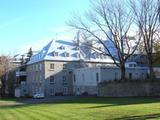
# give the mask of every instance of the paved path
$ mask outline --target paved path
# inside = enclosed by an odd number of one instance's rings
[[[41,99],[36,99],[32,98],[28,99],[21,99],[17,101],[18,103],[27,104],[32,104],[45,103],[58,102],[58,101],[71,100],[79,97],[75,96],[52,96],[54,97],[49,97]]]

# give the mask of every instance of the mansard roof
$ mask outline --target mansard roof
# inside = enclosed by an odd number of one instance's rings
[[[100,62],[109,63],[113,63],[113,61],[110,57],[106,56],[101,58],[95,58],[94,53],[96,52],[90,48],[90,47],[83,43],[79,44],[79,45],[74,42],[75,41],[69,40],[51,40],[47,45],[43,47],[41,51],[31,57],[30,61],[27,63],[30,64],[37,62],[46,60],[61,61],[76,61],[83,60],[89,62]],[[58,55],[54,56],[53,53],[54,52],[58,52]],[[69,53],[69,56],[64,55],[64,53]],[[108,43],[107,41],[106,43]]]

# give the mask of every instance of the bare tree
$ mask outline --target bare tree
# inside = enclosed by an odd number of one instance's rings
[[[160,29],[159,16],[159,7],[160,3],[159,0],[135,0],[137,1],[130,0],[130,4],[134,14],[135,18],[135,22],[139,29],[139,33],[140,32],[142,36],[141,37],[143,41],[145,51],[147,55],[149,63],[150,75],[150,79],[154,79],[154,74],[152,64],[153,66],[153,62],[154,42],[155,41],[160,37],[158,37],[160,33]]]
[[[102,53],[111,57],[115,64],[115,65],[119,67],[121,71],[121,80],[126,80],[125,74],[125,64],[127,60],[135,51],[139,43],[139,40],[137,40],[137,44],[135,44],[134,48],[131,44],[131,41],[129,37],[129,35],[133,20],[131,13],[128,8],[124,5],[126,1],[122,0],[119,1],[115,0],[99,0],[95,2],[90,3],[92,4],[91,10],[89,10],[86,14],[85,18],[80,17],[76,17],[74,16],[68,24],[72,27],[82,31],[93,39],[98,41],[105,49],[106,50],[101,52],[104,52]],[[108,40],[106,39],[110,40],[115,49],[115,54],[113,54],[110,50],[110,48],[106,45],[105,40]]]
[[[0,88],[1,92],[0,90],[1,96],[5,96],[6,92],[8,88],[8,86],[13,86],[14,84],[13,85],[14,80],[12,75],[12,79],[10,76],[10,72],[16,67],[12,64],[10,64],[11,57],[9,56],[1,55],[0,58],[0,74],[1,86],[1,90]],[[9,78],[11,78],[10,80],[9,82]],[[12,91],[13,93],[13,90]]]

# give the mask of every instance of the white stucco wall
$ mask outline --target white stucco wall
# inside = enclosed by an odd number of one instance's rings
[[[94,67],[90,68],[86,67],[86,68],[77,69],[73,71],[75,78],[75,80],[73,82],[74,93],[77,94],[84,94],[82,93],[87,92],[89,94],[95,94],[98,92],[94,90],[98,89],[97,88],[98,83],[101,82],[115,80],[120,80],[121,75],[120,70],[118,67]],[[132,80],[133,79],[138,80],[142,80],[147,78],[148,70],[147,68],[140,67],[136,67],[134,68],[126,68],[126,77],[129,79],[131,75]],[[98,75],[98,81],[97,78],[97,73]]]

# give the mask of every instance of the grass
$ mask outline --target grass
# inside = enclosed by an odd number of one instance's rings
[[[136,98],[102,98],[89,97],[85,98],[78,98],[68,101],[70,100],[56,102],[52,103],[34,104],[28,104],[18,105],[16,104],[16,100],[0,100],[0,120],[113,120],[111,119],[118,120],[135,120],[156,119],[160,119],[160,98],[142,98],[144,97]]]

